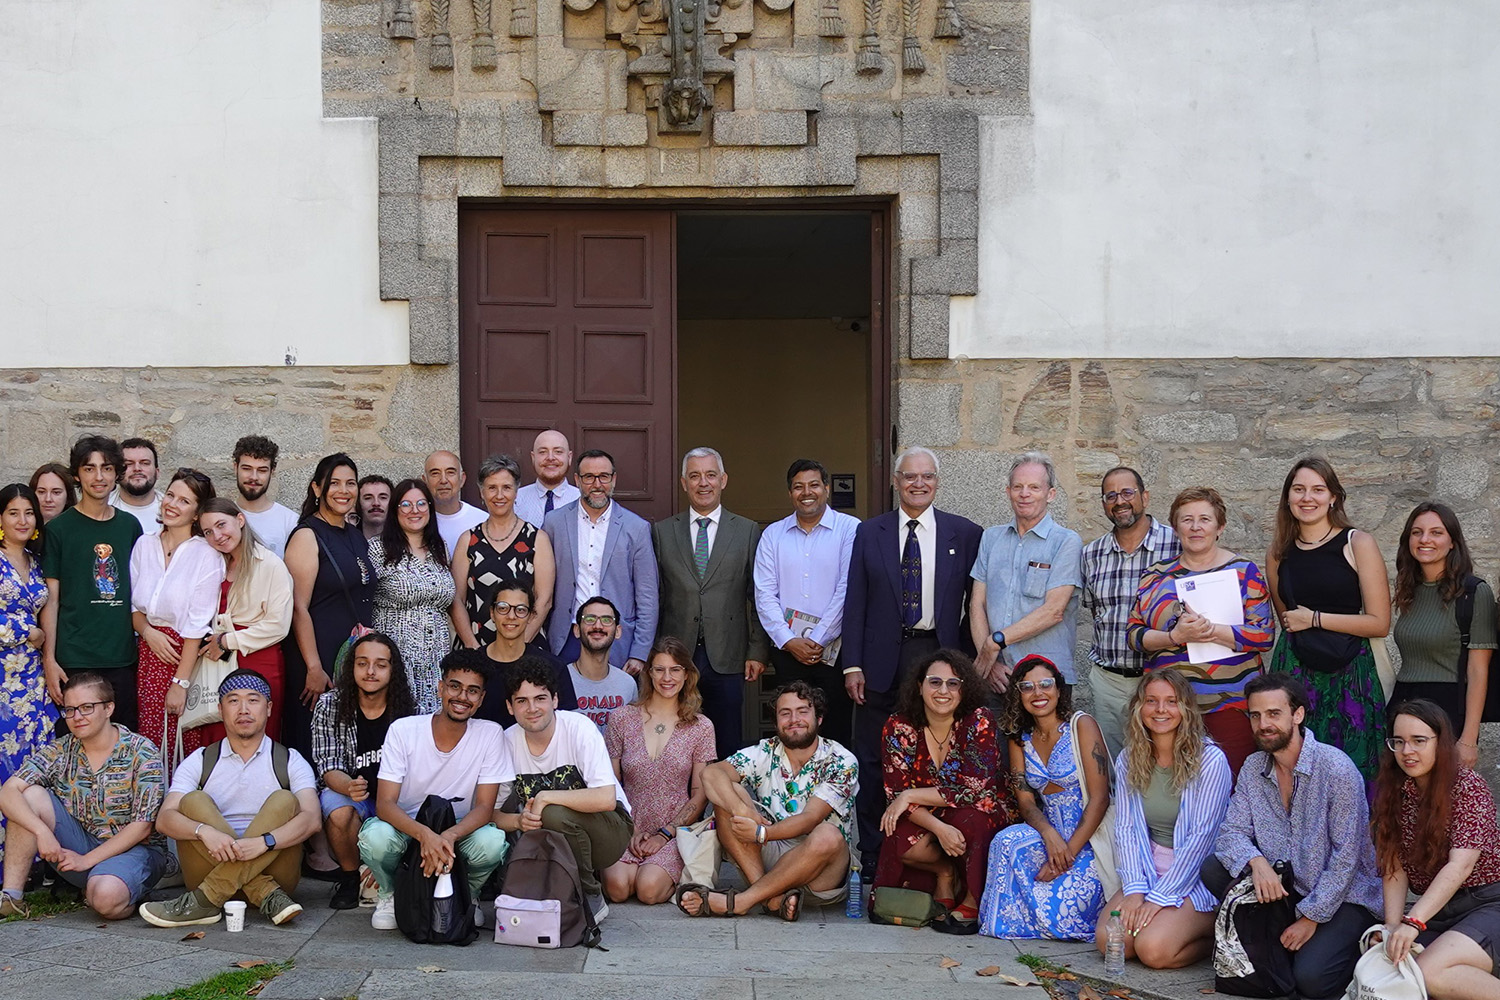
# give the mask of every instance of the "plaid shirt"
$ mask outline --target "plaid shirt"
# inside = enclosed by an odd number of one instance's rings
[[[1151,517],[1151,527],[1135,552],[1125,553],[1111,531],[1084,546],[1081,559],[1083,586],[1082,604],[1093,617],[1094,637],[1088,653],[1094,664],[1132,675],[1139,675],[1145,668],[1145,656],[1127,647],[1126,626],[1137,597],[1140,579],[1149,565],[1177,557],[1181,550],[1180,541],[1171,528]]]
[[[116,723],[119,739],[101,769],[95,773],[78,739],[69,733],[31,753],[15,774],[23,782],[53,791],[85,832],[105,841],[133,822],[154,822],[165,795],[162,760],[156,746],[148,739]],[[146,844],[164,849],[166,839],[154,830]]]

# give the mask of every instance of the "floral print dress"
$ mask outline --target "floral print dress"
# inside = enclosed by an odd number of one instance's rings
[[[46,690],[41,651],[28,643],[31,628],[37,627],[48,593],[38,560],[31,557],[27,573],[23,574],[4,556],[0,554],[0,665],[3,669],[3,693],[0,697],[0,784],[8,779],[34,750],[50,741],[59,715]]]

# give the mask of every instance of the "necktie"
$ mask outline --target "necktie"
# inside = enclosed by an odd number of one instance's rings
[[[922,618],[922,575],[921,554],[916,532],[919,523],[915,518],[907,521],[908,533],[904,546],[900,567],[902,586],[902,625],[906,628],[914,628]]]
[[[546,493],[546,498],[544,508],[544,514],[552,512],[554,505],[555,496],[553,490],[548,490]]]
[[[696,569],[700,579],[705,575],[710,554],[709,550],[708,527],[711,518],[699,516],[696,520],[697,530],[694,545],[693,556]]]

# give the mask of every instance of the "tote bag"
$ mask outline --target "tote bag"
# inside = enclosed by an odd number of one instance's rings
[[[1413,944],[1411,951],[1399,964],[1392,963],[1387,956],[1383,941],[1372,941],[1375,935],[1384,933],[1385,928],[1378,924],[1371,927],[1362,935],[1360,944],[1363,954],[1356,964],[1353,978],[1345,994],[1346,1000],[1426,1000],[1427,996],[1424,977],[1415,959],[1416,954],[1422,951],[1422,945]]]
[[[1112,800],[1089,842],[1094,851],[1096,867],[1103,889],[1104,899],[1109,900],[1120,890],[1121,884],[1115,860],[1113,837],[1115,822],[1114,804]],[[1082,757],[1079,724],[1085,713],[1076,712],[1069,721],[1074,762],[1079,778],[1084,808],[1086,811],[1089,803],[1085,766]],[[1101,742],[1107,760],[1110,749],[1101,734]],[[1110,784],[1114,785],[1112,774]]]
[[[708,816],[690,825],[677,827],[676,842],[684,867],[681,882],[716,886],[722,859],[722,847],[716,834],[714,817]]]
[[[219,685],[238,667],[238,652],[231,650],[224,660],[215,660],[202,656],[198,659],[191,677],[183,712],[179,719],[179,726],[183,728],[194,728],[222,721],[219,707],[218,694]]]

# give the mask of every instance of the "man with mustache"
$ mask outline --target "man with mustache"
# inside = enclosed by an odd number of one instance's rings
[[[1091,665],[1087,680],[1093,695],[1093,712],[1112,756],[1123,748],[1125,715],[1129,700],[1145,667],[1144,655],[1130,648],[1126,641],[1126,628],[1145,569],[1154,563],[1174,559],[1180,554],[1181,545],[1175,531],[1146,512],[1150,496],[1138,471],[1120,465],[1104,473],[1100,488],[1103,513],[1113,529],[1084,546],[1081,558],[1082,606],[1092,616],[1094,637],[1089,650]]]
[[[1359,955],[1358,941],[1365,928],[1381,920],[1383,897],[1371,838],[1363,777],[1353,761],[1338,748],[1318,742],[1304,724],[1310,700],[1301,681],[1287,673],[1265,673],[1246,684],[1247,710],[1258,751],[1246,759],[1216,841],[1216,852],[1207,858],[1201,870],[1204,885],[1221,900],[1248,871],[1253,877],[1256,899],[1264,904],[1288,895],[1273,865],[1285,861],[1291,865],[1295,892],[1302,897],[1296,905],[1297,918],[1279,939],[1289,953],[1299,996],[1310,999],[1342,996]]]
[[[680,885],[676,897],[677,907],[690,916],[740,916],[759,906],[789,922],[799,919],[804,902],[820,906],[836,903],[847,896],[854,823],[853,808],[858,789],[858,768],[853,753],[819,734],[825,703],[821,689],[797,680],[777,690],[774,700],[777,734],[705,768],[702,785],[715,809],[717,835],[725,853],[742,872],[748,887],[738,892],[692,883]]]
[[[141,904],[138,912],[149,924],[169,928],[218,922],[223,904],[240,892],[274,924],[285,924],[303,910],[289,895],[300,878],[301,844],[321,828],[321,814],[312,767],[300,754],[273,741],[265,734],[272,703],[268,680],[253,670],[239,669],[227,676],[219,686],[219,705],[227,735],[225,739],[192,753],[178,766],[156,823],[158,831],[176,841],[187,892],[173,900]]]
[[[389,514],[394,486],[388,478],[377,474],[371,474],[360,479],[358,483],[357,524],[365,538],[369,540],[377,537],[381,534]]]
[[[376,817],[363,823],[357,836],[361,860],[370,868],[379,889],[371,923],[375,930],[391,930],[397,927],[394,903],[394,879],[403,854],[413,839],[420,843],[424,874],[431,876],[449,872],[458,853],[464,857],[471,898],[477,901],[483,884],[504,859],[507,847],[504,835],[490,823],[503,773],[504,752],[499,724],[473,717],[485,697],[489,670],[482,650],[458,649],[442,660],[441,709],[433,715],[412,716],[392,721],[382,748],[376,797]],[[440,833],[417,822],[416,815],[429,794],[451,801],[456,823]]]
[[[280,558],[284,558],[287,539],[298,524],[298,515],[285,506],[274,501],[271,490],[279,455],[279,445],[262,435],[246,435],[237,441],[232,452],[232,461],[239,498],[236,502],[259,540]]]
[[[134,516],[141,524],[143,533],[149,535],[159,534],[162,529],[160,518],[161,493],[155,489],[158,478],[158,454],[155,444],[146,438],[135,437],[126,439],[120,443],[124,461],[124,467],[118,480],[116,489],[110,498],[111,505]]]
[[[609,663],[610,650],[620,633],[619,612],[606,597],[593,597],[579,608],[573,631],[580,644],[579,658],[568,666],[571,686],[576,696],[577,710],[588,716],[604,733],[610,712],[634,700],[639,690],[638,682],[623,670]]]
[[[585,602],[598,595],[609,598],[619,610],[620,639],[608,659],[634,677],[640,674],[655,636],[658,617],[658,569],[648,522],[611,499],[616,485],[615,462],[609,453],[591,448],[578,456],[576,476],[580,499],[555,509],[542,524],[552,544],[556,566],[553,602],[546,631],[552,653],[565,664],[576,661],[581,642],[570,629],[576,615]]]

